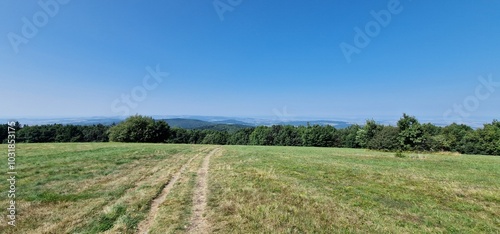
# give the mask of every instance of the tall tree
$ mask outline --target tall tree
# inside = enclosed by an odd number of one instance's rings
[[[136,115],[128,118],[124,121],[114,126],[109,129],[109,137],[110,141],[121,142],[153,142],[155,143],[164,142],[169,138],[170,130],[168,125],[164,120],[156,121],[150,117]]]
[[[406,114],[403,114],[403,117],[398,121],[397,125],[399,129],[399,141],[401,146],[403,150],[421,150],[424,142],[424,136],[421,125],[418,121],[414,116],[410,116]]]
[[[251,145],[272,145],[274,141],[272,137],[272,133],[270,128],[265,126],[259,126],[250,134],[249,139],[249,141]]]

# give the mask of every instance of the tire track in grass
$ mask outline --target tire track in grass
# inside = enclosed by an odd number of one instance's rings
[[[57,233],[57,231],[66,232],[79,232],[76,225],[82,223],[82,221],[76,221],[82,219],[82,217],[89,217],[93,212],[97,212],[101,211],[103,207],[117,205],[122,197],[135,190],[139,187],[138,183],[142,181],[156,172],[160,170],[162,164],[158,164],[152,169],[153,173],[149,174],[144,174],[139,178],[133,181],[133,185],[121,194],[120,193],[120,198],[116,200],[102,201],[99,205],[95,205],[93,208],[88,210],[83,213],[75,213],[66,216],[61,220],[56,223],[45,223],[33,230],[30,230],[26,233]],[[78,193],[82,193],[93,186],[97,184],[103,183],[104,181],[108,182],[115,181],[119,178],[122,178],[126,176],[125,174],[127,170],[124,170],[125,172],[122,172],[117,176],[110,174],[94,181],[98,182],[82,186],[77,191]],[[61,226],[68,222],[73,222],[69,227]],[[137,166],[135,165],[140,165],[142,163],[135,163],[129,167],[133,168]],[[177,153],[174,157],[180,156]],[[66,227],[65,231],[61,230]],[[81,227],[85,227],[84,225]]]
[[[204,216],[207,204],[208,180],[208,173],[209,167],[210,157],[214,155],[220,148],[216,148],[206,155],[203,161],[202,165],[198,171],[197,176],[197,181],[194,190],[192,215],[190,223],[190,227],[188,229],[188,233],[209,233],[209,227],[206,219]]]
[[[183,173],[188,165],[197,157],[198,157],[198,154],[193,157],[181,167],[181,169],[176,173],[174,175],[168,182],[165,186],[160,194],[156,198],[152,200],[150,211],[148,215],[138,226],[138,233],[148,233],[151,226],[158,212],[159,208],[160,205],[165,201],[167,196]]]

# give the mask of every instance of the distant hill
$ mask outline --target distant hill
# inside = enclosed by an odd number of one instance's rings
[[[162,119],[167,122],[170,127],[175,127],[187,129],[198,129],[202,130],[206,129],[224,131],[234,131],[245,128],[254,127],[243,122],[237,124],[231,123],[224,123],[224,121],[211,122],[194,119],[172,118],[174,119]]]
[[[172,127],[178,127],[188,129],[212,129],[216,130],[233,129],[237,129],[260,126],[261,125],[269,126],[274,125],[288,125],[297,126],[318,125],[322,126],[329,125],[333,126],[336,128],[345,128],[351,125],[350,123],[342,121],[319,120],[309,121],[285,121],[281,122],[275,121],[265,121],[255,122],[251,123],[232,119],[224,120],[211,121],[194,119],[186,118],[173,118],[171,119],[163,119]]]
[[[311,125],[330,125],[336,128],[344,128],[353,124],[345,121],[329,120],[299,120],[281,121],[276,119],[254,118],[236,118],[201,116],[156,116],[155,119],[165,120],[171,127],[175,127],[187,129],[208,129],[234,131],[240,129],[259,126],[286,125],[299,126],[307,126],[308,122]],[[26,125],[64,124],[81,125],[88,125],[101,124],[106,125],[117,124],[125,119],[124,118],[118,117],[76,117],[72,118],[23,118],[17,119],[21,124]],[[11,121],[7,119],[0,119],[2,122]]]
[[[318,120],[313,120],[315,121],[290,121],[278,123],[278,124],[285,125],[300,126],[315,125],[325,126],[328,125],[334,126],[336,128],[345,128],[351,125],[350,123],[342,121],[319,120]]]
[[[105,125],[109,125],[116,124],[124,120],[123,119],[117,118],[100,117],[96,117],[80,118],[77,117],[73,118],[20,118],[14,119],[19,122],[23,125],[49,125],[53,124],[74,125],[82,125],[82,126],[102,124]],[[0,122],[5,122],[10,121],[13,119],[0,119]]]
[[[236,125],[243,125],[247,126],[250,125],[254,126],[252,124],[245,122],[237,120],[231,119],[227,120],[223,120],[215,121],[210,121],[213,123],[225,124]]]
[[[155,119],[161,119],[165,120],[172,126],[189,129],[239,129],[249,127],[280,125],[305,126],[309,123],[311,125],[331,125],[338,129],[345,128],[354,124],[364,125],[365,120],[361,118],[354,119],[328,120],[309,119],[305,117],[290,119],[280,119],[276,117],[231,117],[215,116],[167,115],[161,116],[151,116]],[[95,116],[93,117],[54,117],[48,118],[38,117],[4,118],[0,118],[0,123],[4,123],[14,120],[18,121],[23,125],[46,125],[50,124],[77,125],[92,125],[99,124],[108,125],[117,124],[124,120],[126,117],[116,116],[107,117],[103,116]],[[484,123],[487,123],[491,120],[479,119],[473,119],[463,123],[475,129],[482,128]],[[437,126],[446,126],[450,124],[441,120],[437,116],[436,118],[424,119],[421,123],[431,123]],[[377,123],[395,126],[398,120],[399,119],[376,119]]]

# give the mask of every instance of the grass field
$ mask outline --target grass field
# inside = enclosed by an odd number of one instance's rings
[[[286,147],[182,145],[99,143],[63,144],[17,144],[17,171],[16,192],[17,226],[13,228],[7,225],[8,191],[6,145],[0,145],[5,156],[0,172],[5,177],[0,184],[0,206],[3,213],[0,219],[0,233],[136,233],[139,229],[151,233],[207,233],[334,233],[338,232],[373,233],[424,233],[429,232],[500,233],[500,157],[457,155],[421,155],[417,158],[396,158],[394,154],[354,149]]]

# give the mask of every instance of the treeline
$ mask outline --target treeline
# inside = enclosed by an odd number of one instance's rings
[[[164,120],[155,120],[150,117],[133,116],[117,125],[109,126],[99,125],[87,126],[59,125],[25,126],[17,132],[17,142],[103,142],[107,141],[124,142],[184,143],[193,144],[246,145],[304,146],[325,147],[360,148],[389,151],[428,151],[432,152],[447,151],[471,154],[500,155],[500,122],[495,120],[490,124],[485,124],[483,128],[475,129],[463,124],[453,124],[443,127],[436,126],[430,123],[422,124],[414,117],[404,114],[395,126],[380,125],[373,120],[367,120],[364,126],[354,125],[339,130],[332,126],[286,126],[278,125],[241,129],[237,131],[197,130],[189,130],[178,128],[170,128]],[[1,130],[3,134],[7,132],[6,128]],[[4,135],[0,135],[2,140]]]
[[[109,142],[108,131],[110,127],[100,124],[90,126],[68,125],[57,124],[47,125],[25,126],[21,127],[20,123],[16,123],[16,142],[33,143],[58,142]],[[0,142],[5,143],[7,135],[7,125],[0,125]]]

